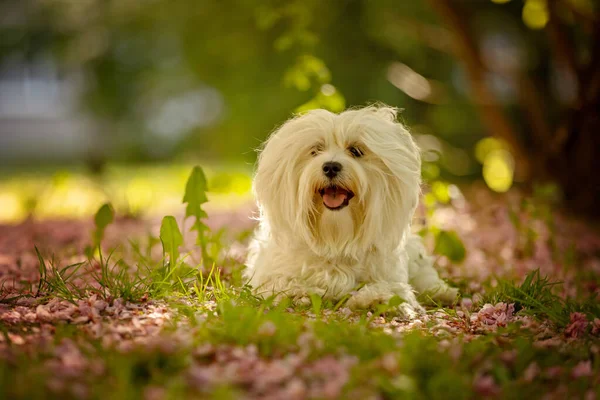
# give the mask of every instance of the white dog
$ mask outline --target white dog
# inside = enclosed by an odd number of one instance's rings
[[[410,233],[410,223],[420,195],[420,153],[411,136],[401,123],[396,122],[396,108],[371,106],[335,114],[325,110],[314,110],[289,120],[269,137],[259,157],[254,183],[254,190],[260,209],[260,225],[249,250],[246,277],[256,293],[289,297],[305,303],[311,293],[335,300],[350,294],[347,305],[353,308],[366,308],[398,296],[404,300],[397,312],[409,317],[424,311],[415,296],[415,291],[428,294],[436,301],[453,302],[458,292],[440,279],[419,237]]]

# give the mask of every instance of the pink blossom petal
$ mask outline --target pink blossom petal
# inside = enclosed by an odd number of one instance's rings
[[[574,379],[575,378],[588,377],[592,376],[593,372],[592,371],[592,365],[591,360],[586,360],[588,361],[582,361],[577,364],[573,369],[571,373]]]

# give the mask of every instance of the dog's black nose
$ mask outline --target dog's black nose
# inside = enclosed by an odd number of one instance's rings
[[[342,169],[342,165],[338,162],[327,162],[325,163],[324,163],[322,168],[325,175],[329,178],[334,178]]]

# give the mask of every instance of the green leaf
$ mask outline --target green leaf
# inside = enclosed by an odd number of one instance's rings
[[[449,259],[454,262],[462,262],[464,259],[466,254],[466,250],[463,243],[455,231],[447,231],[441,230],[437,235],[435,239],[435,244],[434,253],[446,256]]]
[[[36,294],[36,296],[39,296],[43,289],[46,287],[47,283],[47,267],[45,261],[37,247],[38,246],[34,246],[35,251],[39,262],[39,269],[40,277]]]
[[[96,229],[95,230],[93,236],[94,243],[94,247],[99,247],[101,242],[104,237],[104,233],[107,226],[114,221],[114,210],[110,203],[105,203],[107,204],[102,205],[96,213],[94,219]]]
[[[165,216],[162,221],[160,231],[160,238],[163,248],[163,253],[168,255],[170,264],[172,266],[176,263],[179,257],[179,248],[183,243],[183,238],[176,221],[173,216]]]
[[[340,112],[344,110],[346,102],[344,96],[333,86],[329,84],[322,85],[320,90],[312,99],[296,108],[296,112],[302,113],[314,109],[322,108],[334,112]]]
[[[295,65],[286,71],[284,78],[284,83],[286,87],[293,87],[300,91],[307,91],[314,85],[318,87],[331,81],[331,74],[324,61],[312,55],[304,55],[297,58]]]
[[[199,234],[202,233],[210,231],[210,228],[199,219],[197,219],[192,226],[191,229],[197,231]],[[203,235],[199,235],[199,236],[198,240],[205,239]]]
[[[322,298],[318,295],[312,292],[309,296],[311,301],[312,307],[314,314],[318,316],[319,315],[321,314],[322,302]]]
[[[199,166],[195,166],[187,182],[183,202],[187,204],[185,217],[195,217],[194,223],[190,229],[197,231],[197,237],[196,242],[201,248],[204,265],[211,265],[214,261],[209,254],[208,249],[209,245],[212,241],[209,228],[201,220],[207,217],[207,213],[202,209],[202,205],[208,201],[206,194],[207,190],[207,180],[203,171]]]
[[[206,218],[207,214],[200,206],[208,201],[206,194],[207,190],[207,182],[206,177],[202,169],[198,166],[194,167],[190,176],[186,184],[185,195],[184,193],[183,203],[187,203],[186,212],[186,217],[194,216],[197,218]]]
[[[392,307],[397,307],[401,304],[405,302],[405,300],[400,297],[396,295],[397,296],[393,296],[388,302],[388,306],[394,308]]]

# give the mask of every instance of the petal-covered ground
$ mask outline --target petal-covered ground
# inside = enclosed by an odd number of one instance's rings
[[[154,399],[195,398],[303,399],[308,398],[548,398],[600,398],[600,236],[592,226],[554,210],[552,201],[540,195],[526,197],[516,191],[501,197],[475,185],[441,203],[433,197],[426,198],[416,221],[431,250],[437,250],[440,273],[462,291],[455,307],[429,307],[427,315],[409,321],[398,319],[389,307],[355,313],[342,304],[328,304],[315,297],[308,307],[254,298],[240,280],[246,240],[255,223],[251,204],[230,212],[211,213],[207,221],[211,234],[207,245],[216,263],[204,266],[193,234],[186,232],[178,265],[166,265],[159,236],[160,220],[118,219],[107,228],[101,254],[90,249],[94,220],[26,221],[18,225],[0,225],[0,398]],[[177,220],[185,233],[192,223],[181,216]],[[460,242],[440,243],[440,232]],[[464,258],[453,246],[465,246]]]

